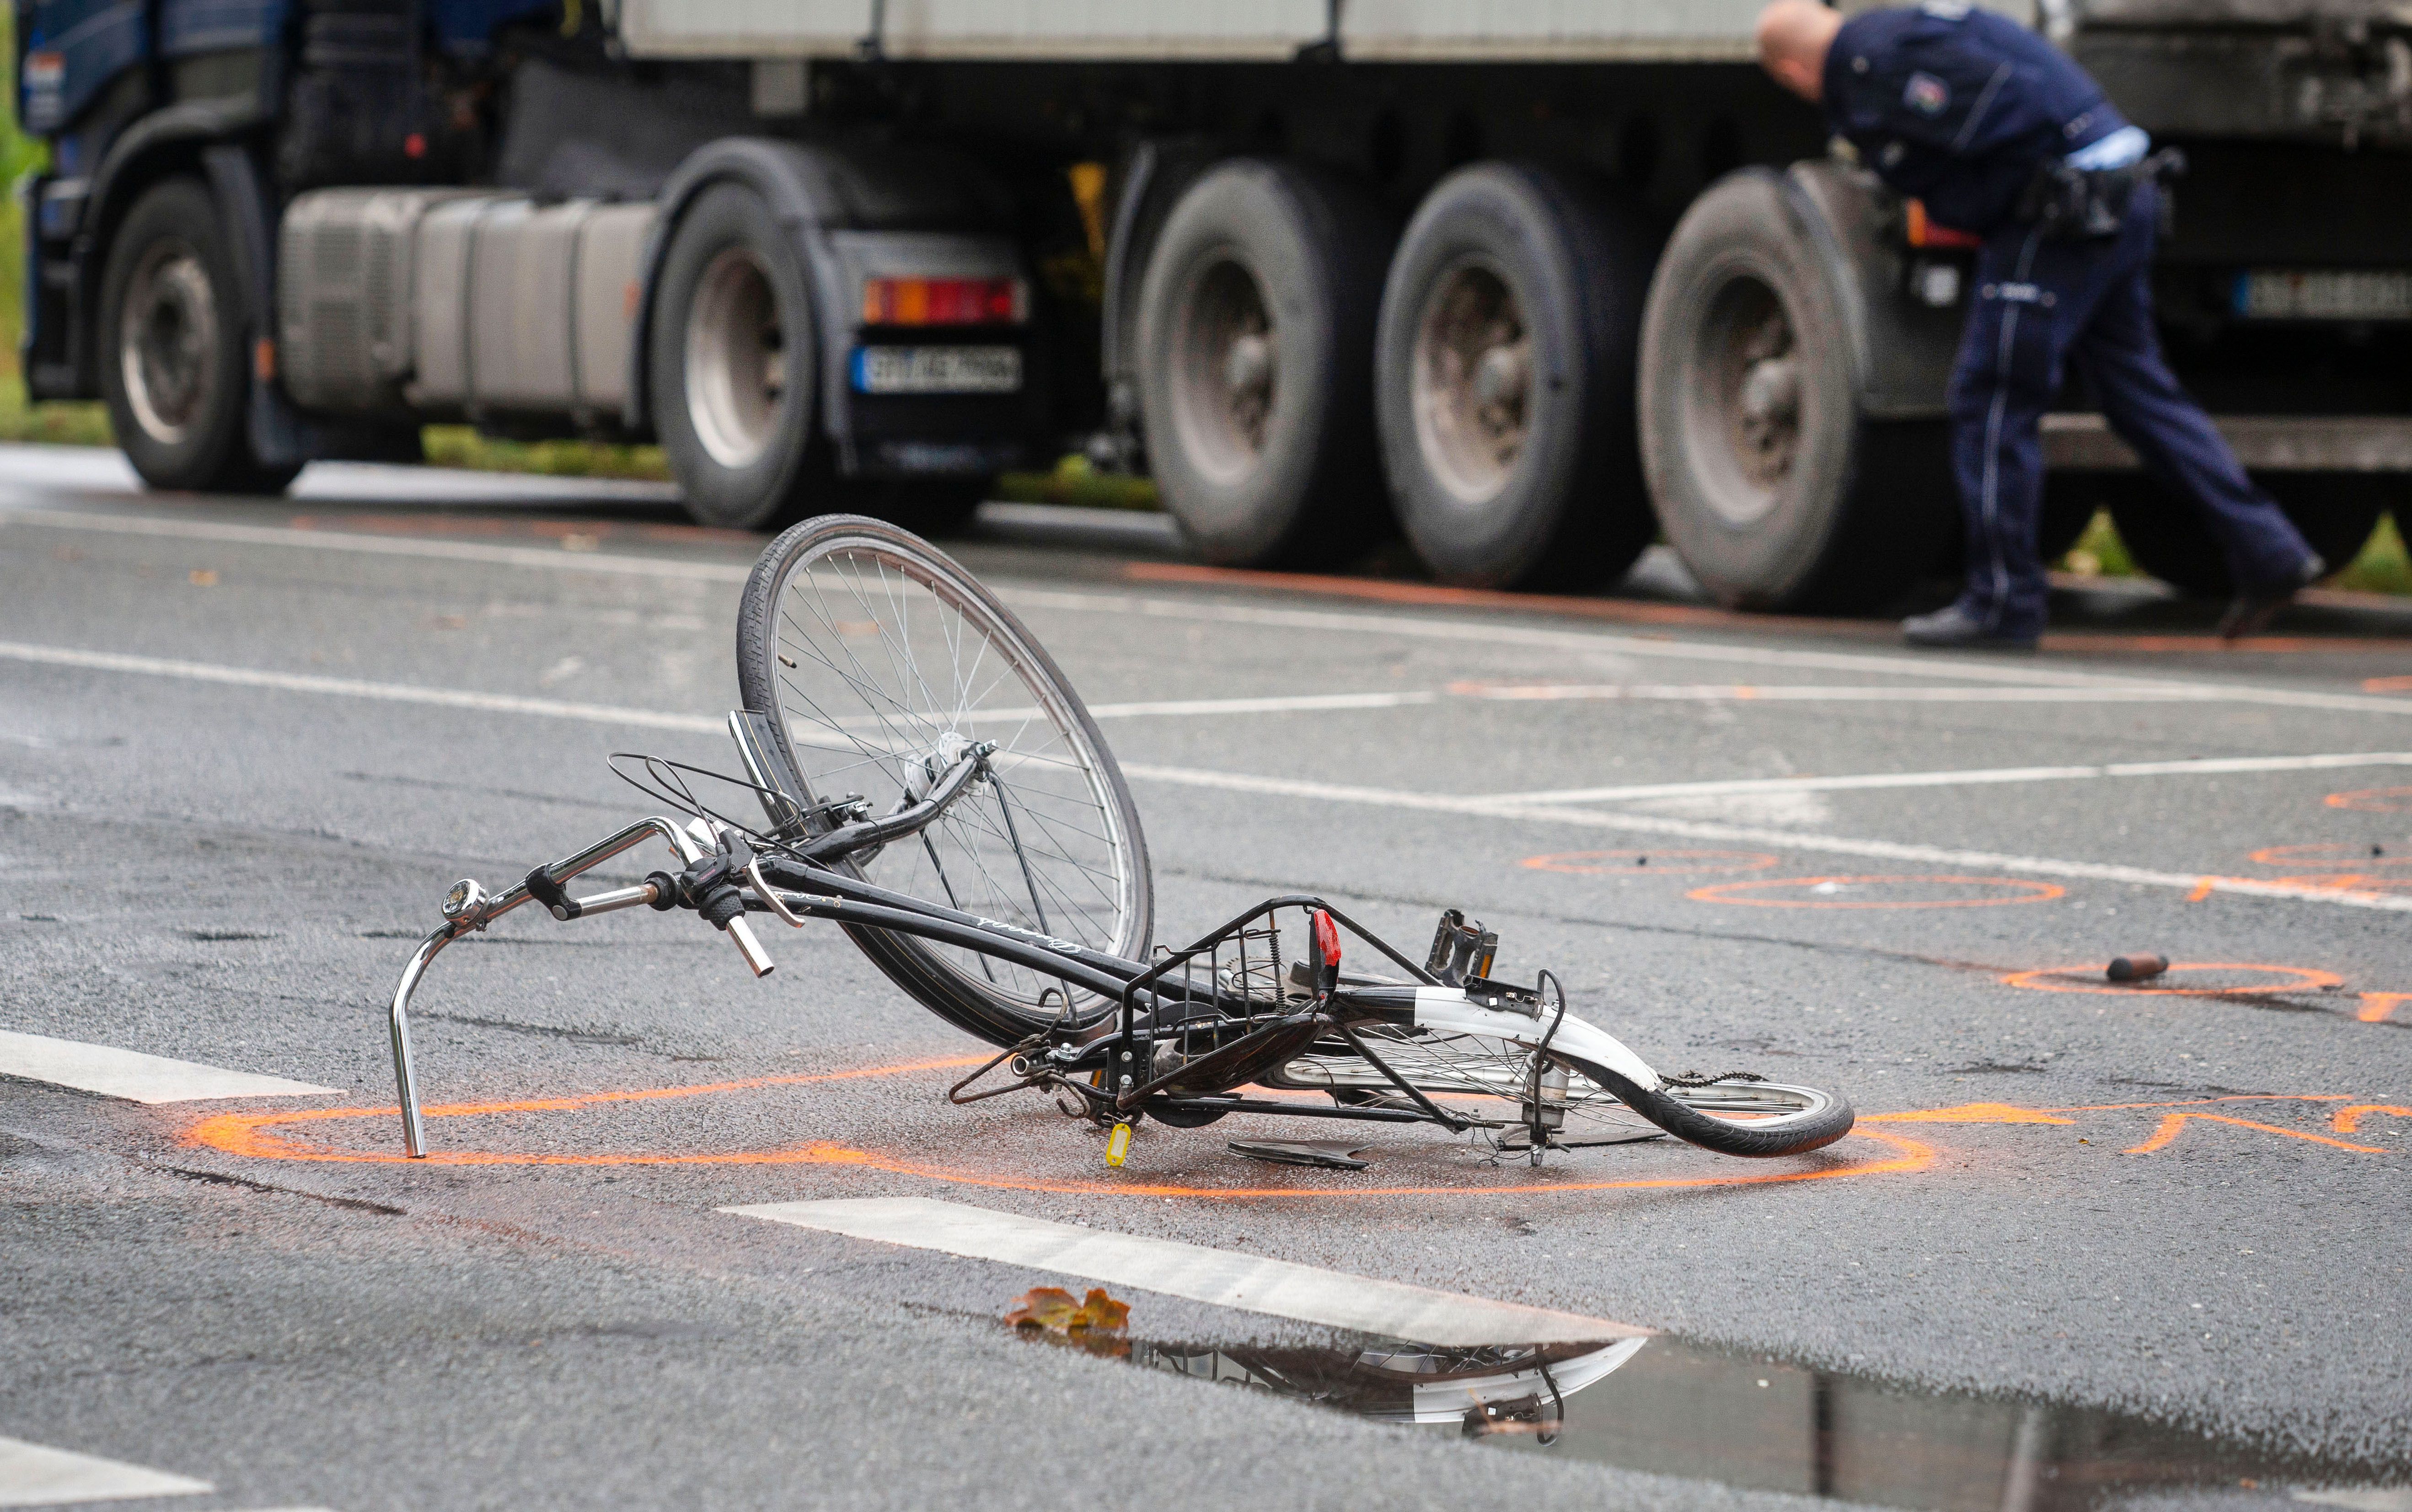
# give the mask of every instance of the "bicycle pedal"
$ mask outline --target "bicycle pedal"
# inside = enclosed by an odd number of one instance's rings
[[[1371,1146],[1360,1142],[1343,1140],[1298,1140],[1234,1139],[1227,1147],[1232,1153],[1267,1163],[1337,1169],[1360,1170],[1367,1168],[1371,1162],[1354,1157]]]

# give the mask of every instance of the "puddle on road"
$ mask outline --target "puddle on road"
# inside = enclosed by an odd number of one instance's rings
[[[2412,1465],[2343,1464],[2284,1459],[2142,1417],[1969,1394],[1921,1394],[1866,1379],[1781,1364],[1660,1337],[1613,1343],[1447,1349],[1362,1338],[1334,1348],[1209,1347],[1131,1340],[1130,1362],[1181,1375],[1259,1389],[1380,1420],[1471,1437],[1515,1449],[1682,1477],[1934,1512],[2066,1512],[2115,1505],[2127,1495],[2159,1490],[2250,1488],[2284,1495],[2295,1488],[2402,1486],[2412,1479]],[[2399,1492],[2330,1505],[2412,1507],[2412,1498]]]

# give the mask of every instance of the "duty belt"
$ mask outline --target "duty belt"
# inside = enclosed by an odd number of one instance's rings
[[[2164,148],[2125,168],[2088,171],[2059,158],[2039,165],[2020,199],[2013,216],[2019,223],[2042,227],[2046,237],[2056,240],[2109,239],[2119,234],[2134,192],[2146,183],[2163,185],[2184,174],[2187,161],[2180,149]],[[2172,199],[2164,193],[2159,211],[2163,232],[2167,232]]]

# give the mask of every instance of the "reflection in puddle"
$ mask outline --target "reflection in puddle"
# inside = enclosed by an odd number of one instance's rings
[[[1919,1394],[1873,1381],[1724,1353],[1661,1337],[1613,1343],[1454,1348],[1363,1339],[1338,1348],[1208,1347],[1131,1341],[1130,1361],[1175,1373],[1262,1389],[1391,1423],[1434,1425],[1517,1448],[1670,1475],[1935,1512],[2068,1512],[2111,1505],[2117,1494],[2164,1488],[2249,1488],[2284,1494],[2288,1488],[2389,1485],[2412,1480],[2412,1464],[2344,1464],[2284,1459],[2140,1417],[1973,1395]],[[2337,1505],[2399,1505],[2386,1494]]]

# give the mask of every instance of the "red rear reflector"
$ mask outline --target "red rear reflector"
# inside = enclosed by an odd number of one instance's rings
[[[1022,323],[1027,317],[1027,289],[1019,278],[880,278],[866,279],[862,286],[861,319],[868,326],[937,326]]]
[[[1337,926],[1327,910],[1316,909],[1313,913],[1313,928],[1316,947],[1322,964],[1327,967],[1338,967],[1342,958],[1342,949]]]
[[[1982,247],[1983,238],[1974,233],[1938,225],[1930,219],[1922,201],[1913,198],[1906,201],[1906,239],[1910,246],[1917,248],[1974,249]]]

